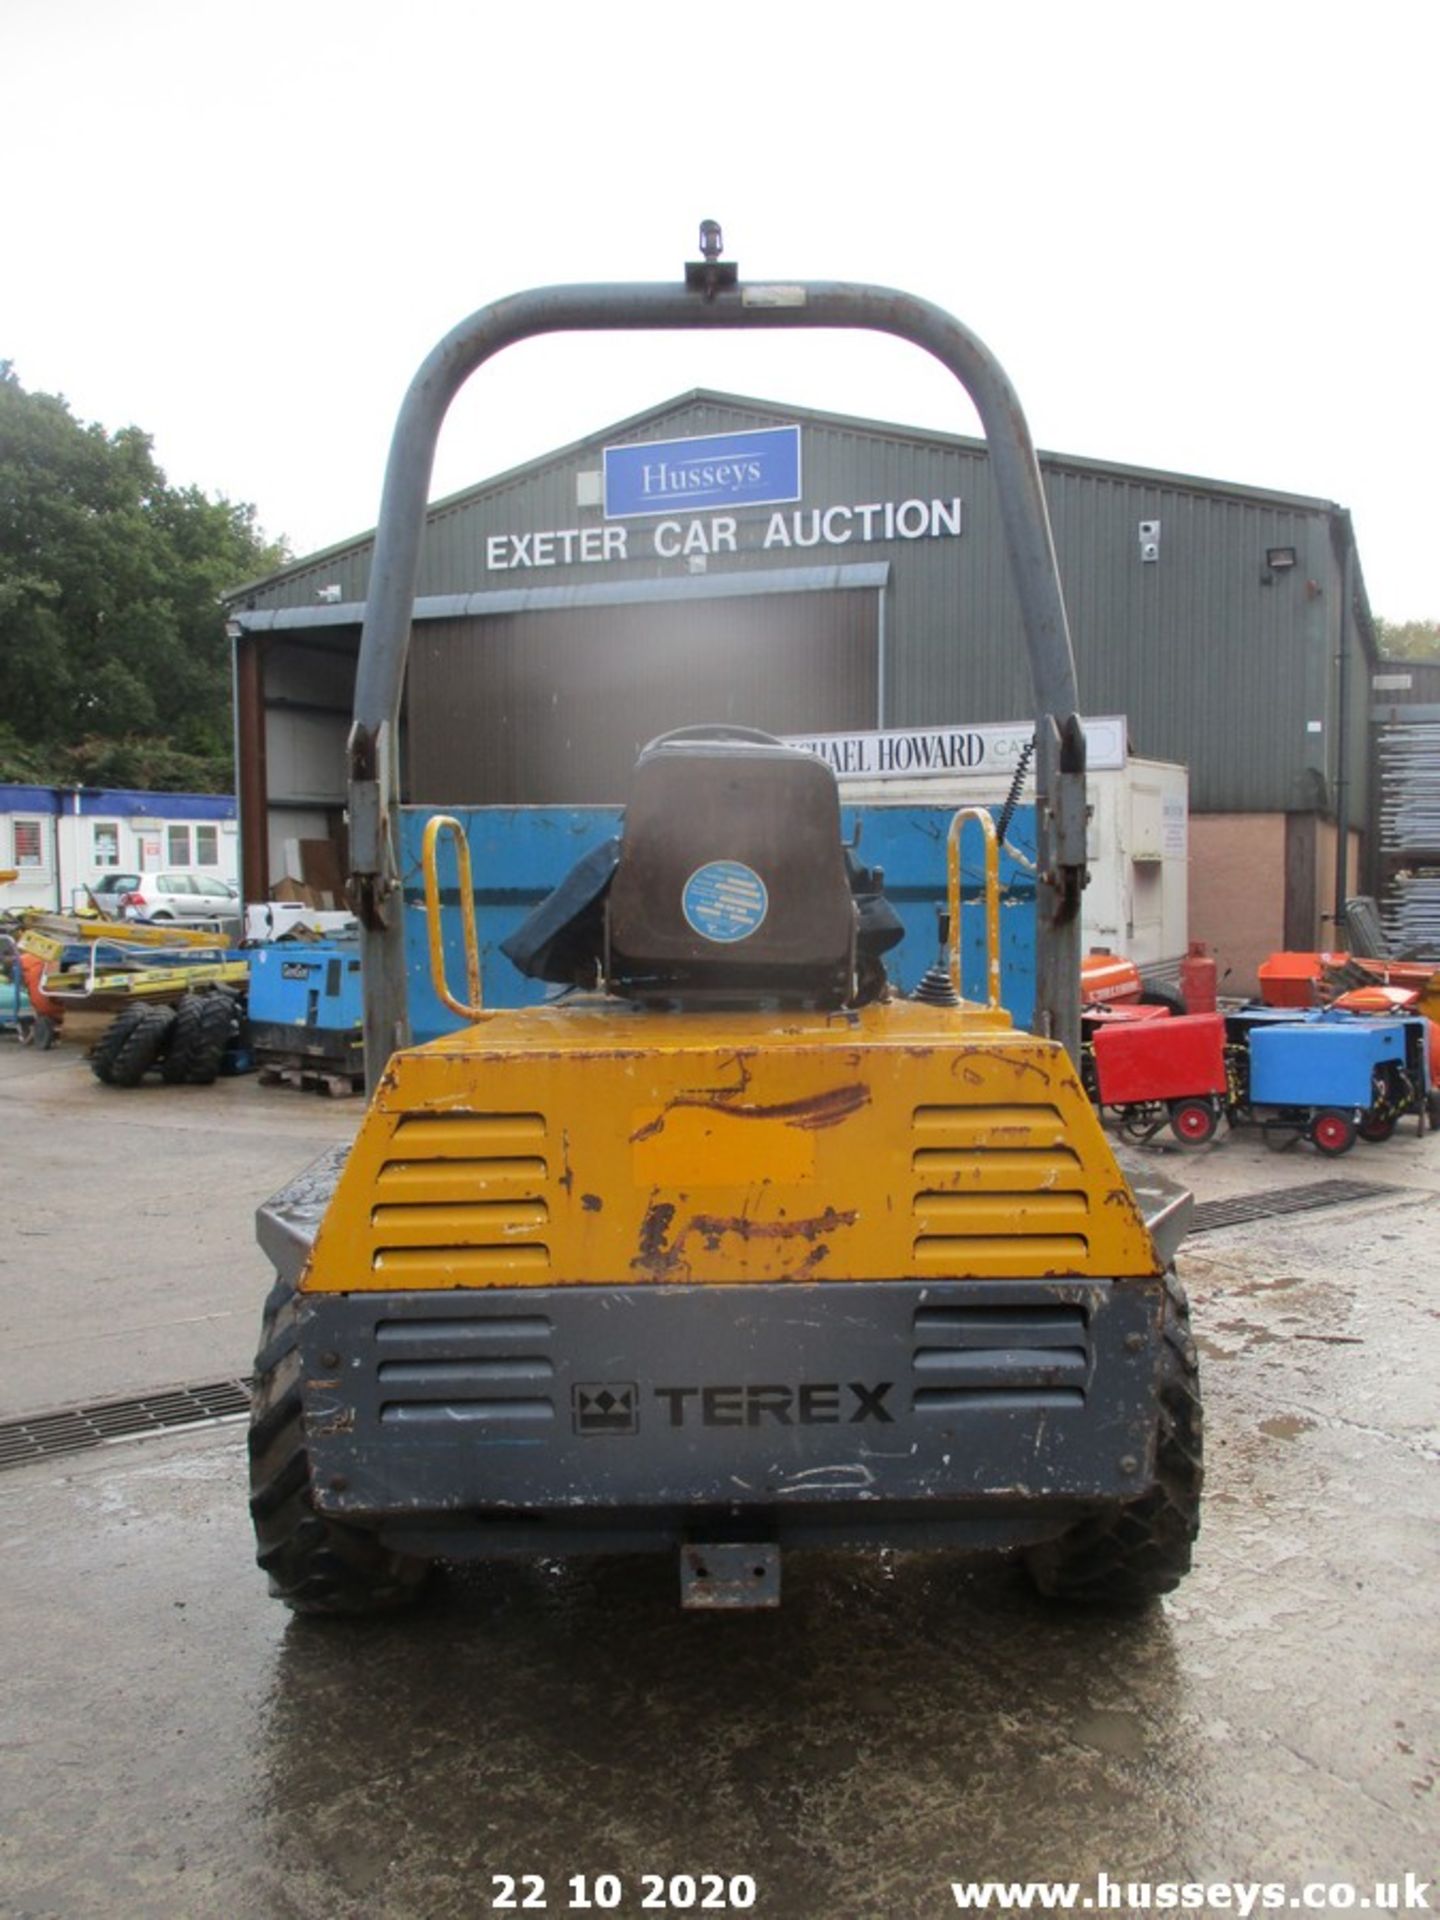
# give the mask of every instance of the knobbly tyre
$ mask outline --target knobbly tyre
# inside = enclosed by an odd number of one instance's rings
[[[362,924],[369,1109],[353,1149],[320,1161],[259,1212],[259,1237],[276,1269],[257,1360],[250,1458],[258,1556],[277,1595],[302,1612],[352,1614],[413,1600],[437,1560],[635,1550],[677,1553],[686,1605],[776,1605],[782,1550],[803,1545],[940,1546],[1018,1554],[1047,1595],[1134,1605],[1172,1588],[1187,1570],[1199,1511],[1201,1411],[1186,1304],[1171,1264],[1190,1200],[1166,1183],[1128,1184],[1079,1081],[1079,898],[1084,879],[1084,749],[1067,628],[1033,448],[1016,396],[986,348],[950,317],[904,293],[840,284],[742,286],[708,222],[683,284],[546,288],[480,311],[445,339],[417,373],[398,421],[382,504],[350,741],[351,895]],[[887,913],[877,882],[846,855],[834,776],[821,761],[742,730],[691,728],[642,752],[619,842],[591,857],[506,946],[525,971],[575,987],[559,1001],[511,1012],[481,1009],[468,851],[454,822],[430,821],[425,857],[432,968],[463,1029],[422,1047],[409,1044],[394,813],[396,719],[435,435],[462,381],[500,347],[543,330],[736,326],[869,326],[922,344],[962,380],[984,423],[1035,678],[1038,752],[1037,1031],[1017,1031],[999,1003],[998,851],[986,814],[987,997],[900,998],[884,984]],[[440,953],[439,847],[454,830],[469,997],[451,994]],[[959,815],[951,835],[952,926],[959,910]]]

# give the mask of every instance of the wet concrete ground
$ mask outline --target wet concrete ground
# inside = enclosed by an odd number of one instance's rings
[[[0,1418],[182,1382],[210,1381],[249,1370],[266,1280],[254,1247],[254,1207],[327,1146],[354,1133],[363,1105],[261,1087],[252,1075],[208,1087],[115,1089],[97,1083],[76,1047],[40,1053],[0,1042]]]
[[[442,1916],[492,1913],[493,1874],[545,1876],[550,1914],[567,1913],[568,1875],[619,1874],[636,1915],[644,1873],[753,1875],[762,1916],[921,1916],[953,1912],[952,1878],[1286,1882],[1428,1878],[1440,1864],[1440,1667],[1436,1225],[1440,1140],[1409,1137],[1331,1164],[1303,1152],[1272,1157],[1245,1137],[1170,1162],[1206,1197],[1335,1176],[1394,1182],[1400,1194],[1195,1238],[1183,1259],[1205,1360],[1210,1476],[1197,1570],[1178,1594],[1138,1620],[1054,1611],[1008,1568],[964,1569],[945,1556],[796,1556],[786,1563],[786,1604],[776,1616],[682,1616],[669,1561],[550,1564],[452,1575],[419,1613],[373,1625],[297,1622],[267,1599],[251,1558],[237,1427],[124,1444],[7,1474],[0,1482],[1,1614],[9,1657],[0,1764],[0,1912],[28,1916]],[[233,1082],[169,1120],[170,1093],[102,1100],[76,1063],[0,1051],[8,1212],[23,1223],[48,1208],[40,1253],[7,1235],[0,1314],[30,1382],[53,1377],[33,1311],[51,1255],[92,1245],[74,1216],[183,1133],[209,1142],[195,1158],[224,1230],[188,1240],[218,1354],[265,1288],[256,1255],[225,1240],[259,1195],[250,1186],[344,1131],[350,1111]],[[185,1193],[173,1184],[142,1239],[121,1240],[105,1268],[114,1324],[129,1330],[107,1350],[132,1371],[171,1355],[177,1293],[149,1312],[155,1241],[185,1223]],[[106,1345],[100,1309],[58,1281],[56,1297],[93,1305],[80,1324],[91,1392]],[[53,1190],[61,1121],[68,1165],[87,1167],[85,1183]],[[144,1384],[221,1376],[230,1361],[151,1376]]]

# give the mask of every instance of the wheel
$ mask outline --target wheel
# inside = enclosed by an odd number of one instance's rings
[[[125,1011],[102,1039],[101,1045],[108,1041],[123,1021],[129,1022],[108,1057],[108,1074],[95,1067],[98,1076],[108,1084],[119,1087],[138,1086],[146,1072],[158,1063],[164,1050],[176,1018],[174,1010],[168,1006],[141,1005]]]
[[[1360,1138],[1372,1144],[1382,1144],[1392,1137],[1396,1129],[1398,1115],[1392,1112],[1381,1112],[1372,1108],[1362,1116],[1357,1129]]]
[[[147,1009],[141,1005],[135,1004],[123,1010],[105,1031],[90,1053],[91,1072],[104,1084],[113,1084],[113,1064],[116,1055],[128,1040]]]
[[[1136,1607],[1174,1589],[1190,1568],[1193,1542],[1198,1532],[1203,1471],[1203,1421],[1196,1349],[1190,1333],[1188,1303],[1174,1272],[1167,1274],[1161,1361],[1157,1395],[1159,1424],[1154,1481],[1142,1497],[1078,1523],[1057,1539],[1027,1552],[1024,1563],[1041,1594],[1074,1602]]]
[[[266,1303],[260,1347],[255,1360],[249,1449],[252,1516],[259,1564],[269,1577],[270,1591],[298,1613],[350,1616],[400,1607],[416,1599],[430,1572],[430,1563],[386,1550],[372,1533],[321,1516],[313,1505],[309,1462],[304,1443],[299,1344],[299,1303],[292,1285],[278,1278]]]
[[[1172,1101],[1169,1106],[1169,1116],[1172,1129],[1178,1141],[1187,1148],[1197,1148],[1206,1144],[1214,1137],[1218,1127],[1218,1114],[1212,1103],[1199,1097]]]
[[[1163,1112],[1157,1103],[1143,1103],[1124,1107],[1120,1113],[1120,1129],[1123,1137],[1130,1141],[1142,1144],[1150,1139],[1163,1123]]]
[[[1357,1128],[1354,1119],[1347,1113],[1337,1109],[1326,1109],[1317,1114],[1311,1124],[1309,1135],[1318,1152],[1327,1157],[1338,1157],[1352,1150],[1357,1138]]]
[[[1172,1015],[1183,1016],[1188,1012],[1187,1005],[1181,993],[1176,989],[1160,983],[1145,984],[1139,996],[1139,1005],[1166,1006]]]
[[[189,1077],[190,1084],[209,1085],[217,1078],[222,1060],[237,1023],[235,999],[221,988],[203,996],[200,1017],[200,1035]]]
[[[202,995],[187,992],[177,1004],[175,1021],[161,1069],[162,1079],[168,1084],[182,1084],[188,1080],[193,1055],[200,1036]]]
[[[235,1004],[232,997],[221,989],[209,992],[185,994],[177,1006],[175,1023],[161,1072],[167,1084],[209,1085],[215,1080],[234,1025]]]

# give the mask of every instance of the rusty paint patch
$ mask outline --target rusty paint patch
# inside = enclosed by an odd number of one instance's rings
[[[638,1248],[639,1258],[642,1263],[648,1263],[665,1256],[665,1240],[674,1219],[676,1208],[673,1203],[655,1203],[648,1208],[641,1226]]]
[[[599,1195],[588,1193],[581,1196],[581,1207],[588,1212],[597,1213],[603,1210],[603,1200]]]
[[[668,1103],[666,1111],[629,1136],[630,1144],[637,1144],[659,1133],[664,1127],[666,1113],[686,1107],[720,1112],[741,1120],[774,1121],[811,1131],[838,1125],[870,1103],[872,1096],[868,1086],[859,1083],[831,1089],[793,1101],[763,1105],[735,1105],[733,1090],[726,1089],[678,1096]]]
[[[871,1092],[868,1086],[859,1083],[832,1089],[804,1099],[772,1106],[742,1109],[741,1117],[779,1119],[788,1124],[807,1129],[822,1129],[839,1124],[870,1103]]]
[[[814,1277],[815,1271],[830,1255],[831,1249],[827,1243],[817,1242],[812,1248],[803,1263],[796,1271],[793,1278],[798,1281],[810,1280]]]
[[[306,1437],[319,1438],[348,1435],[355,1431],[357,1417],[355,1407],[342,1407],[323,1415],[307,1412],[305,1420]]]
[[[725,1057],[725,1064],[733,1064],[739,1076],[738,1083],[731,1091],[738,1095],[748,1091],[753,1077],[748,1061],[751,1056],[747,1053],[738,1050]]]
[[[1044,1086],[1050,1086],[1052,1077],[1048,1064],[1043,1064],[1019,1051],[966,1047],[951,1064],[951,1072],[967,1079],[973,1078],[969,1063],[976,1061],[990,1061],[997,1066],[1034,1074]]]
[[[694,1215],[687,1224],[681,1242],[693,1231],[702,1236],[709,1251],[717,1251],[722,1237],[733,1234],[746,1242],[753,1240],[785,1240],[799,1238],[815,1241],[841,1227],[854,1225],[857,1215],[853,1210],[842,1212],[832,1207],[819,1216],[800,1220],[754,1221],[745,1216]]]
[[[641,1224],[637,1254],[630,1263],[632,1271],[643,1274],[656,1281],[681,1280],[687,1277],[678,1246],[667,1249],[666,1240],[677,1210],[673,1203],[652,1201]]]
[[[677,1209],[665,1202],[651,1206],[642,1227],[640,1252],[631,1263],[632,1270],[647,1273],[652,1279],[671,1281],[688,1277],[689,1267],[684,1250],[692,1235],[699,1236],[709,1254],[719,1252],[727,1235],[746,1242],[809,1242],[809,1250],[789,1279],[802,1280],[811,1279],[817,1267],[831,1255],[827,1237],[838,1229],[855,1224],[857,1213],[828,1208],[819,1216],[804,1219],[763,1222],[744,1216],[694,1215],[688,1218],[671,1246],[664,1244]]]

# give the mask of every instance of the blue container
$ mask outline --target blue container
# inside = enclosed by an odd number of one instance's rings
[[[618,807],[454,809],[470,844],[482,969],[482,998],[488,1008],[541,1003],[555,989],[520,975],[498,948],[583,855],[621,830],[624,810]],[[864,865],[884,869],[886,896],[905,926],[905,940],[884,958],[888,977],[902,991],[911,991],[937,959],[939,914],[947,902],[947,838],[954,808],[869,805],[842,808],[842,831],[851,842],[859,829],[858,857]],[[1001,850],[1002,1000],[1020,1026],[1033,1017],[1035,981],[1034,807],[1019,807],[1006,838],[1023,860]],[[421,852],[425,824],[437,809],[414,807],[402,809],[401,839],[410,1017],[414,1038],[421,1042],[455,1030],[463,1023],[439,1003],[430,979]],[[961,971],[966,997],[984,999],[983,849],[980,830],[972,824],[962,837]],[[442,840],[440,856],[444,948],[451,991],[462,994],[465,976],[454,853]]]
[[[1371,1106],[1375,1068],[1388,1062],[1405,1063],[1405,1029],[1402,1021],[1322,1019],[1300,1023],[1256,1026],[1249,1035],[1251,1104],[1286,1107],[1363,1109]]]

